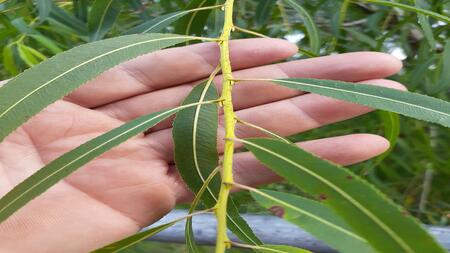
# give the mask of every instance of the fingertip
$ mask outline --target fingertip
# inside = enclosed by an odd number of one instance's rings
[[[286,40],[277,38],[269,38],[265,40],[269,40],[270,44],[273,45],[274,49],[273,47],[274,50],[278,50],[280,54],[284,54],[284,58],[287,58],[292,56],[298,53],[299,49],[297,45],[290,42]]]
[[[359,139],[360,143],[364,145],[366,147],[365,150],[367,150],[367,154],[366,154],[368,159],[372,157],[374,157],[384,153],[385,152],[390,148],[390,142],[385,138],[381,136],[373,134],[354,134],[355,138]]]
[[[262,38],[258,39],[254,39],[259,41],[255,41],[255,45],[259,45],[260,50],[264,50],[269,56],[277,58],[277,60],[288,58],[292,56],[298,52],[298,48],[297,45],[290,43],[289,41],[277,38]]]
[[[403,67],[403,62],[399,59],[392,55],[387,55],[392,59],[390,60],[392,63],[392,69],[396,72],[394,73],[398,73]]]
[[[240,49],[239,51],[244,54],[249,60],[254,59],[264,60],[264,62],[274,62],[282,60],[288,58],[292,56],[298,52],[298,47],[294,44],[282,39],[274,38],[253,38],[249,39],[243,39],[239,40],[231,41],[230,48],[231,46],[233,54],[233,47]]]
[[[388,141],[383,137],[377,135],[364,133],[362,134],[354,134],[332,137],[304,142],[299,144],[300,146],[311,152],[316,154],[323,158],[339,164],[346,165],[356,164],[357,163],[368,160],[381,154],[388,150],[390,145]]]
[[[391,75],[398,73],[403,67],[403,63],[401,60],[390,54],[382,53],[378,53],[382,59],[382,61],[385,65],[386,63],[386,68],[392,73]]]
[[[392,55],[380,52],[364,51],[360,52],[354,52],[341,54],[336,56],[343,59],[347,65],[355,67],[360,70],[363,70],[366,76],[374,78],[385,77],[393,75],[397,73],[401,70],[403,66],[402,62],[393,56]],[[348,64],[353,63],[354,65]]]
[[[361,134],[354,134],[343,136],[336,137],[345,142],[349,145],[348,152],[350,152],[350,157],[347,157],[348,160],[342,164],[352,164],[357,163],[368,160],[377,156],[383,153],[389,149],[390,145],[389,141],[383,137],[378,135],[372,134],[363,133]]]
[[[373,58],[373,64],[380,65],[376,68],[382,67],[381,68],[383,72],[384,76],[389,76],[393,75],[397,73],[402,69],[403,65],[402,61],[401,61],[397,58],[389,54],[380,52],[367,52],[369,55],[369,57]]]

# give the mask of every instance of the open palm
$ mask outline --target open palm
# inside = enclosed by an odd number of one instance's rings
[[[0,225],[0,252],[86,252],[134,233],[142,227],[155,221],[171,210],[178,203],[189,201],[192,195],[180,179],[173,165],[173,151],[170,121],[166,121],[143,134],[111,150],[82,168],[37,198]],[[4,195],[17,184],[55,158],[85,142],[134,118],[153,112],[178,106],[197,81],[207,77],[217,64],[219,52],[216,44],[206,43],[187,47],[168,49],[140,57],[108,71],[71,94],[63,100],[54,103],[8,137],[0,146],[0,196]],[[266,64],[282,60],[296,53],[296,47],[282,40],[270,39],[251,39],[231,42],[233,67],[237,78],[254,77],[260,78],[301,77],[322,78],[367,83],[395,88],[404,88],[399,84],[391,81],[380,79],[395,73],[401,68],[401,64],[390,56],[378,53],[363,52],[331,56],[271,65]],[[369,112],[369,108],[311,94],[305,94],[262,83],[248,83],[235,86],[234,97],[237,116],[247,121],[283,135],[289,135],[350,118]],[[300,143],[302,147],[326,159],[343,164],[351,164],[371,158],[387,149],[388,145],[386,140],[375,135],[359,134],[317,140]],[[247,153],[238,153],[235,157],[235,178],[240,183],[250,185],[269,183],[278,179],[273,173],[267,170]],[[261,132],[239,125],[236,132],[239,137],[262,136]],[[216,80],[220,87],[220,76]]]

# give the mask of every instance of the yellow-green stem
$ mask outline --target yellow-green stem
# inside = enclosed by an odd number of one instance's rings
[[[223,84],[222,93],[224,117],[225,121],[225,138],[222,172],[222,183],[216,208],[217,226],[217,232],[216,253],[222,253],[231,246],[227,234],[227,208],[228,200],[233,181],[233,175],[232,171],[233,165],[234,143],[233,139],[235,138],[235,116],[232,101],[232,87],[234,83],[232,73],[229,50],[229,41],[231,32],[234,28],[233,21],[233,8],[234,0],[226,0],[224,7],[224,22],[223,31],[220,37],[219,45],[221,57],[220,58],[220,63],[222,68]]]

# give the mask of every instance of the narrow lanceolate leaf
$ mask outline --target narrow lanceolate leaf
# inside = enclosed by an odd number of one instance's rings
[[[106,34],[113,26],[116,19],[120,12],[121,6],[122,4],[120,0],[95,0],[92,6],[91,10],[89,14],[88,23],[89,34],[91,41],[96,41],[102,39]]]
[[[381,5],[393,7],[396,7],[404,10],[409,11],[415,12],[419,14],[423,14],[444,22],[449,23],[450,23],[450,17],[435,12],[409,5],[395,2],[391,1],[381,0],[358,0],[361,2],[366,2]]]
[[[277,79],[272,81],[283,86],[290,88],[318,94],[371,107],[400,114],[422,120],[440,124],[450,128],[450,103],[439,99],[419,94],[387,88],[372,85],[356,84],[338,81],[313,79]]]
[[[129,35],[83,45],[60,54],[24,72],[13,79],[0,89],[0,141],[24,122],[47,106],[70,92],[89,80],[99,75],[108,69],[120,63],[138,56],[193,39],[192,37],[176,35],[146,34],[144,35]]]
[[[14,213],[14,212],[58,182],[79,168],[95,158],[132,137],[144,131],[181,110],[195,105],[195,104],[181,106],[173,109],[161,111],[144,116],[127,123],[87,142],[69,152],[68,152],[51,162],[18,185],[0,199],[0,223],[4,220]]]
[[[183,111],[177,114],[173,124],[173,137],[175,148],[174,155],[177,168],[181,176],[193,192],[199,192],[206,179],[218,165],[219,156],[217,150],[218,107],[215,103],[207,105],[200,105]],[[217,99],[218,95],[215,87],[212,83],[208,86],[208,82],[203,82],[195,87],[182,103],[187,104]],[[218,193],[217,183],[220,187],[220,181],[216,177],[206,189],[207,195],[210,198]]]
[[[70,31],[81,36],[83,36],[87,35],[87,27],[85,23],[71,14],[62,8],[61,8],[55,4],[53,4],[49,18],[50,21],[55,22],[58,24],[62,25]]]
[[[245,248],[252,249],[258,252],[265,253],[313,253],[307,250],[284,245],[273,245],[267,244],[256,246],[242,244],[236,243],[232,244],[238,248]]]
[[[268,253],[312,253],[309,251],[304,249],[296,248],[291,246],[281,245],[270,245],[266,244],[259,247],[257,247],[253,248],[259,251],[257,252]]]
[[[88,17],[88,14],[89,0],[73,0],[73,11],[76,18],[84,22],[86,22]]]
[[[159,16],[157,17],[147,21],[132,28],[125,32],[124,34],[128,34],[145,33],[159,32],[177,20],[189,13],[191,11],[179,11]]]
[[[303,21],[305,26],[308,33],[308,37],[310,44],[311,49],[310,49],[314,54],[318,54],[321,46],[319,33],[314,21],[306,9],[303,8],[298,0],[284,0],[284,1],[295,9],[298,13]]]
[[[435,51],[436,45],[436,40],[435,42],[433,31],[428,17],[424,14],[418,14],[419,22],[419,23],[430,46],[431,50]],[[415,6],[419,8],[426,8],[428,4],[425,0],[415,0]]]
[[[54,53],[54,54],[59,53],[62,51],[56,44],[56,42],[42,34],[24,21],[23,18],[18,18],[11,21],[11,25],[12,25],[20,32],[24,35],[28,36],[34,39],[43,46],[47,48]]]
[[[179,34],[194,35],[202,35],[205,25],[210,14],[211,10],[205,11],[197,11],[193,12],[181,19],[177,23],[176,27],[175,32]],[[191,0],[189,4],[187,5],[186,10],[195,9],[213,5],[216,4],[216,0]]]
[[[203,252],[200,248],[197,247],[195,240],[194,233],[192,227],[192,217],[188,217],[186,220],[185,231],[186,247],[187,245],[188,250],[190,253],[194,253]],[[189,214],[193,213],[196,209],[202,198],[204,193],[208,187],[212,179],[218,174],[220,167],[217,167],[206,179],[203,185],[200,190],[196,193],[194,200],[193,200],[189,209]]]
[[[175,12],[166,14],[147,21],[143,23],[132,28],[124,33],[124,34],[147,33],[152,33],[161,32],[165,28],[170,25],[174,22],[188,14],[193,13],[199,11],[210,10],[218,7],[216,6],[207,6],[207,7]]]
[[[115,242],[104,247],[91,252],[92,253],[113,253],[121,251],[146,239],[152,236],[153,236],[177,223],[179,221],[175,221],[173,222],[167,223],[136,234],[119,241]]]
[[[442,62],[441,73],[438,84],[438,89],[436,90],[441,91],[447,89],[450,85],[450,70],[449,72],[450,66],[450,38],[448,41],[447,39],[445,46],[444,45],[444,50],[442,54],[443,59]]]
[[[101,248],[94,251],[91,253],[112,253],[121,251],[146,239],[170,227],[178,222],[183,220],[194,215],[199,214],[205,213],[208,211],[201,211],[194,214],[189,215],[188,217],[184,217],[180,218],[168,223],[152,228],[138,233],[121,240],[113,243]]]
[[[382,119],[382,124],[384,127],[384,137],[388,140],[390,144],[389,149],[382,154],[377,157],[364,171],[367,172],[375,168],[393,151],[396,146],[398,138],[400,134],[400,118],[398,114],[390,112],[384,111],[379,111],[380,118]]]
[[[37,0],[37,2],[36,2],[39,14],[39,17],[40,21],[44,21],[49,15],[51,11],[52,5],[52,1],[50,0]]]
[[[249,150],[255,155],[258,160],[297,187],[312,195],[331,208],[360,236],[366,239],[369,244],[380,252],[387,253],[396,253],[400,252],[415,253],[431,252],[444,253],[445,251],[426,231],[420,224],[371,185],[347,169],[343,168],[321,159],[291,144],[271,139],[248,139],[242,141]]]
[[[15,62],[14,51],[13,44],[12,44],[5,46],[3,49],[3,65],[6,70],[13,76],[19,73],[18,67],[17,66]]]
[[[173,126],[173,136],[175,147],[175,163],[180,174],[190,189],[194,192],[198,192],[204,184],[206,179],[218,165],[217,139],[218,117],[218,110],[217,105],[201,105],[183,111],[177,114]],[[236,208],[231,201],[228,210],[229,228],[242,240],[254,244],[260,244],[259,240],[253,233],[246,223],[240,216]],[[209,100],[216,99],[218,95],[215,86],[211,83],[205,82],[196,86],[182,104],[187,104]],[[201,200],[208,207],[212,207],[216,204],[218,195],[220,188],[220,179],[214,178],[209,184]]]
[[[269,19],[272,13],[273,8],[276,3],[276,0],[260,0],[258,4],[255,12],[256,18],[256,24],[260,27],[267,24],[267,22]]]
[[[326,206],[318,202],[291,194],[264,190],[256,190],[251,192],[252,196],[259,204],[292,223],[302,228],[313,235],[320,240],[343,253],[350,253],[354,252],[363,253],[372,253],[376,252],[370,246],[365,239],[361,237],[356,233],[338,216],[330,209]]]

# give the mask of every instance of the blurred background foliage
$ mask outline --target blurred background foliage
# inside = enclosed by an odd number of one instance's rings
[[[302,49],[293,59],[365,50],[386,52],[404,61],[404,69],[392,78],[406,85],[409,90],[449,100],[450,76],[450,24],[412,11],[361,1],[335,0],[238,0],[236,4],[236,25],[271,37],[284,38],[298,45]],[[113,1],[105,20],[99,20],[99,10],[105,10],[104,1],[75,0],[71,1],[31,0],[0,0],[0,49],[1,57],[0,78],[5,79],[10,78],[53,55],[87,42],[120,35],[139,25],[165,14],[196,7],[219,4],[217,0],[149,0]],[[352,168],[425,223],[444,226],[449,225],[450,213],[450,131],[442,127],[384,112],[375,112],[368,115],[293,136],[296,141],[351,133],[368,132],[387,136],[394,145],[389,155],[350,167]],[[198,11],[191,26],[188,20],[192,14],[187,15],[165,28],[166,32],[195,34],[214,37],[220,33],[222,16],[222,10]],[[450,0],[400,0],[391,1],[430,10],[448,17],[450,13]],[[242,212],[266,212],[253,203],[247,193],[239,193],[236,197]],[[135,247],[135,252],[146,252],[157,248],[159,252],[184,252],[179,247],[156,244],[145,244]],[[274,184],[266,187],[284,191],[296,191],[287,184]],[[298,3],[309,13],[309,17],[297,8],[292,7],[289,2]],[[248,38],[254,35],[236,32],[233,38]],[[100,27],[95,22],[103,22],[102,29],[93,31],[91,27]],[[312,28],[317,30],[317,36],[311,33]]]

